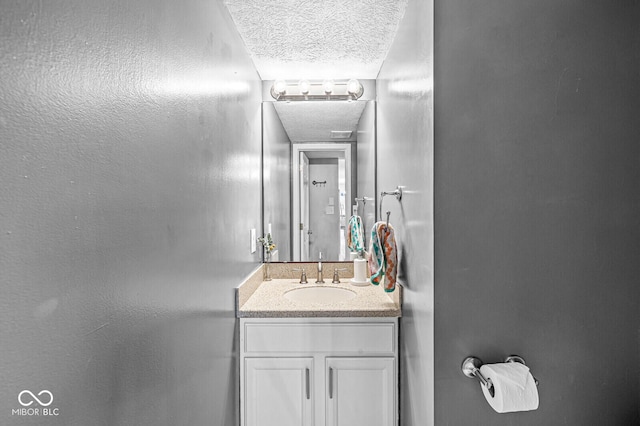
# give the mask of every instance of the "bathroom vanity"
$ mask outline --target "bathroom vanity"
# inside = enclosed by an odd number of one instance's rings
[[[345,278],[342,283],[301,284],[295,279],[280,278],[270,281],[249,283],[244,295],[239,295],[238,312],[239,321],[240,387],[241,426],[359,425],[376,426],[396,426],[398,422],[398,321],[400,314],[399,296],[391,297],[380,288],[372,286],[360,287],[351,286]],[[305,299],[304,293],[315,294],[311,299]],[[295,297],[284,296],[298,291]],[[326,290],[327,296],[316,296]],[[342,292],[353,292],[347,298]]]

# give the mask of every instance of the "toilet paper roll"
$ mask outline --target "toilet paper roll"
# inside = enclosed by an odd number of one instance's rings
[[[480,371],[484,377],[492,382],[495,393],[493,397],[487,388],[481,385],[482,390],[486,399],[489,404],[496,412],[501,413],[536,410],[539,405],[539,399],[537,387],[534,379],[526,365],[516,362],[511,362],[507,363],[487,364],[481,366]]]
[[[351,282],[354,285],[358,285],[362,286],[370,284],[367,279],[366,270],[367,263],[366,259],[354,259],[354,277]]]

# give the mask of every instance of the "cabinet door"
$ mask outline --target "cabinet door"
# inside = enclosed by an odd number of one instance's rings
[[[313,413],[312,393],[313,358],[245,358],[245,372],[243,396],[244,426],[301,426],[312,425]]]
[[[394,358],[326,358],[327,386],[327,406],[326,426],[393,426],[397,423],[396,408],[396,395],[395,366]]]

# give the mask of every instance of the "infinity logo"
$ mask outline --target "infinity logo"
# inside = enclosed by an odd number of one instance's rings
[[[53,396],[51,392],[47,390],[43,390],[38,393],[38,397],[44,394],[48,394],[49,400],[47,403],[43,402],[35,395],[31,391],[27,390],[24,390],[19,393],[18,398],[19,403],[23,406],[27,407],[31,405],[34,401],[30,401],[27,403],[23,402],[22,397],[25,393],[29,395],[39,404],[44,407],[51,405],[53,401]]]

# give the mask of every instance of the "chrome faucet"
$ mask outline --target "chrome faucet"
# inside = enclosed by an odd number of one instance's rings
[[[322,264],[322,252],[319,252],[319,257],[317,273],[317,278],[316,283],[324,283],[323,277]]]

